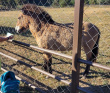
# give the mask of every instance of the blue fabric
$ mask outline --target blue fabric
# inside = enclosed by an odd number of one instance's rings
[[[19,85],[20,81],[15,78],[15,74],[13,72],[9,71],[5,72],[3,75],[2,73],[1,80],[1,91],[4,93],[17,93],[17,90],[19,90]]]

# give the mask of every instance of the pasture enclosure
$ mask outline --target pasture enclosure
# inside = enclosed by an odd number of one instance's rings
[[[39,3],[40,5],[42,4],[41,0],[38,4],[39,8],[44,9],[52,18],[55,22],[59,23],[56,27],[60,25],[61,22],[63,24],[59,27],[63,27],[66,29],[59,28],[58,31],[61,29],[63,30],[68,29],[74,28],[73,33],[72,31],[71,37],[73,34],[73,44],[72,44],[68,42],[67,45],[73,46],[73,50],[59,51],[60,50],[62,46],[58,45],[58,43],[50,44],[50,49],[46,48],[39,47],[39,46],[35,39],[29,30],[25,32],[18,34],[15,30],[15,29],[19,15],[22,11],[20,10],[22,7],[23,2],[22,0],[22,4],[15,7],[10,7],[10,10],[7,10],[7,8],[5,4],[0,3],[1,4],[0,8],[0,36],[5,36],[7,32],[14,34],[14,39],[6,42],[0,42],[0,59],[2,70],[5,70],[3,69],[14,71],[17,76],[23,79],[23,80],[19,79],[22,81],[27,84],[33,88],[28,90],[23,88],[24,87],[28,88],[27,87],[26,85],[21,83],[20,85],[21,89],[21,93],[86,93],[110,93],[110,38],[110,5],[104,5],[97,0],[98,5],[87,5],[87,2],[84,6],[84,0],[75,0],[75,7],[72,6],[60,7],[60,4],[57,4],[57,8],[56,6],[52,6],[46,7],[45,4],[39,7]],[[50,73],[43,68],[44,64],[43,56],[43,52],[52,54],[52,62],[51,66],[52,68],[52,73]],[[91,31],[91,29],[99,29],[100,33],[97,34],[93,36],[88,32],[84,32],[84,31],[82,23],[83,20],[83,24],[87,22],[94,24],[86,31]],[[87,36],[85,34],[89,35],[91,37],[90,39],[86,41],[87,48],[90,50],[86,52],[85,54],[84,52],[84,48],[81,48],[81,40],[83,35]],[[93,49],[97,48],[97,46],[99,50],[98,52],[98,56],[93,53],[93,54],[96,58],[96,63],[92,63],[93,60],[88,59],[88,62],[86,59],[86,55],[88,55],[92,52]],[[84,72],[86,68],[86,64],[92,65],[90,69],[89,73],[86,78],[82,78],[83,72]],[[100,36],[99,42],[99,46],[98,43],[95,48],[91,48],[91,42],[97,43],[94,38],[98,36]],[[61,36],[66,38],[63,39],[69,40],[67,37],[67,33],[66,33]],[[46,31],[45,35],[50,33],[49,30],[44,28],[47,32]],[[69,26],[68,22],[69,23],[74,23],[74,26]],[[53,46],[57,46],[57,49],[52,50]],[[40,21],[44,20],[47,14],[43,14],[45,15],[42,15],[44,19]],[[29,11],[27,12],[31,14],[31,17],[33,17],[34,13],[33,14]],[[46,20],[46,23],[50,24],[49,23],[50,18],[49,20]],[[54,30],[53,30],[55,26],[50,30],[54,32]],[[58,33],[57,31],[57,36],[59,36],[59,31]],[[105,0],[105,3],[110,2]],[[69,34],[69,32],[71,30],[67,30]],[[56,40],[52,40],[53,43]],[[30,82],[28,83],[24,82],[26,81]],[[4,9],[1,8],[3,5]],[[33,6],[31,8],[34,10]],[[41,39],[43,40],[43,36]],[[46,1],[49,2],[49,0]],[[66,2],[65,0],[63,1]]]

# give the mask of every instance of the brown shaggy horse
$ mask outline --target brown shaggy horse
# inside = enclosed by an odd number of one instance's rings
[[[74,27],[73,23],[63,24],[55,22],[49,14],[40,7],[39,7],[36,5],[31,4],[27,4],[22,7],[22,11],[18,18],[18,20],[15,29],[18,33],[20,33],[27,30],[28,29],[30,30],[33,36],[34,36],[39,47],[46,49],[62,51],[68,50],[72,50],[73,42],[73,33]],[[86,54],[87,60],[95,62],[98,52],[98,45],[100,34],[99,29],[94,25],[90,23],[85,22],[84,24],[83,22],[83,28],[82,41],[82,47],[83,47]],[[43,53],[44,60],[44,64],[43,66],[45,70],[50,72],[51,74],[52,72],[52,67],[51,69],[52,59],[52,55],[48,53]],[[85,77],[89,72],[90,66],[88,65],[87,64],[84,74]]]

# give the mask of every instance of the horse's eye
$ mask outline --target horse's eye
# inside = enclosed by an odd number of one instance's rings
[[[20,19],[23,17],[21,16],[19,17],[17,18]]]
[[[21,19],[21,17],[18,17],[18,19]]]

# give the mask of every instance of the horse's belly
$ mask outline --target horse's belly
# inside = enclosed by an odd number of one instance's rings
[[[54,42],[47,44],[49,45],[49,49],[54,50],[61,51],[72,50],[72,43],[70,42],[69,41],[64,43],[65,42],[61,42],[53,41]]]

